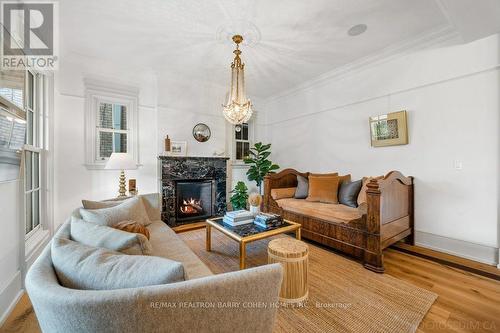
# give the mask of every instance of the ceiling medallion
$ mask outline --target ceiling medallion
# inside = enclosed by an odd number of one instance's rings
[[[239,44],[243,41],[243,37],[240,35],[234,35],[232,39],[236,45],[236,49],[232,52],[236,55],[231,65],[231,83],[227,103],[223,107],[223,113],[226,120],[232,124],[237,125],[248,122],[252,115],[252,105],[250,100],[246,96],[244,74],[244,64],[241,60],[240,55],[242,53],[239,49]]]

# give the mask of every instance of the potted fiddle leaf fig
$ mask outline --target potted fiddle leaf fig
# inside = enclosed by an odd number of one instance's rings
[[[248,189],[244,182],[240,181],[236,184],[235,188],[229,193],[232,193],[230,200],[233,210],[237,210],[246,209],[247,201],[249,196],[248,193]]]
[[[250,165],[250,167],[246,173],[250,181],[255,181],[259,189],[259,193],[262,194],[262,183],[264,178],[267,174],[272,173],[280,167],[276,164],[274,164],[267,158],[270,156],[271,152],[270,153],[271,144],[262,144],[260,141],[251,148],[249,152],[250,156],[244,159],[244,163]]]

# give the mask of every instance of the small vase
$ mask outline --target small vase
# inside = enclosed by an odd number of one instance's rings
[[[260,206],[251,206],[250,204],[250,212],[255,216],[260,213]]]

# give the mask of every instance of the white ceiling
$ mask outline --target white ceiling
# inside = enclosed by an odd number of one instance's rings
[[[446,0],[260,0],[253,1],[214,0],[65,0],[60,2],[60,26],[62,55],[73,53],[99,58],[124,65],[151,68],[161,77],[184,81],[184,85],[197,79],[227,86],[233,45],[217,38],[217,32],[223,29],[245,30],[248,21],[256,25],[261,40],[242,47],[242,58],[246,64],[247,86],[249,94],[263,98],[271,96],[329,71],[380,51],[384,48],[408,41],[430,32],[453,24],[446,10]],[[347,31],[352,25],[363,23],[369,27],[365,34],[354,37],[348,36]],[[472,7],[481,1],[492,2],[488,0],[459,0],[469,1]]]

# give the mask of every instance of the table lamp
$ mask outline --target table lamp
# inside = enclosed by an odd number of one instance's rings
[[[119,181],[119,193],[118,197],[121,198],[126,197],[126,181],[125,174],[124,170],[130,170],[137,169],[137,165],[133,158],[130,154],[124,153],[112,153],[110,157],[105,166],[105,169],[110,170],[121,170]]]

